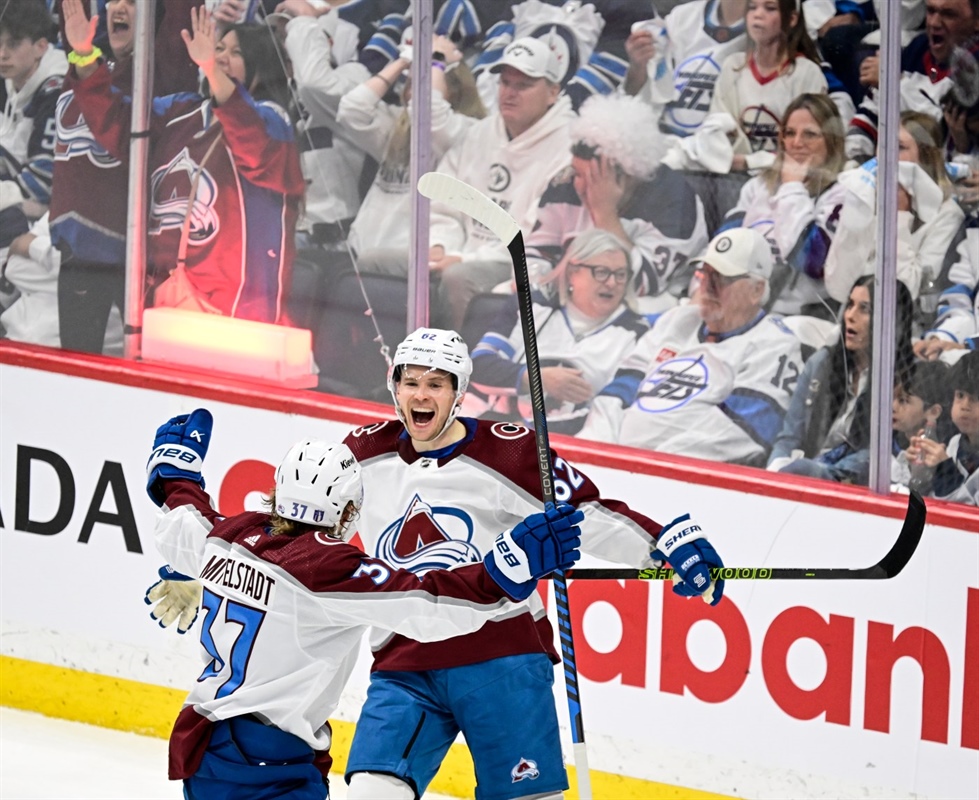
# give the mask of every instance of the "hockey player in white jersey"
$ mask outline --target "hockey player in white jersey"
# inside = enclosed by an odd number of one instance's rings
[[[373,635],[374,662],[368,695],[359,719],[347,765],[351,800],[411,800],[423,794],[459,731],[464,734],[475,764],[477,800],[555,800],[567,786],[554,703],[539,701],[551,695],[557,653],[552,630],[539,597],[533,595],[526,613],[489,623],[474,634],[427,644],[402,636]],[[494,535],[542,505],[534,432],[519,424],[469,419],[458,415],[473,367],[466,345],[454,331],[422,328],[409,335],[397,348],[388,381],[399,420],[378,422],[353,431],[345,440],[362,464],[368,498],[358,530],[367,552],[396,566],[426,573],[480,560],[493,546]],[[583,510],[582,547],[608,560],[638,566],[668,561],[684,575],[675,592],[718,603],[724,582],[710,583],[709,568],[722,563],[701,529],[685,514],[663,527],[619,501],[603,498],[587,476],[555,451],[553,455],[555,496]],[[479,702],[490,692],[502,702]]]
[[[551,626],[536,593],[521,608],[522,613],[490,622],[474,633],[434,643],[377,630],[371,640],[374,662],[367,699],[361,711],[347,763],[350,800],[414,800],[423,795],[458,733],[463,731],[476,767],[476,800],[556,800],[567,786],[555,706],[550,700],[558,655]],[[420,575],[477,562],[496,547],[499,533],[542,507],[534,432],[519,424],[468,419],[458,415],[473,369],[467,346],[454,331],[420,328],[397,347],[388,381],[399,419],[379,421],[351,432],[345,440],[361,464],[367,499],[357,529],[369,557],[383,559],[387,568],[406,568]],[[686,513],[663,526],[619,501],[603,498],[594,483],[556,451],[553,455],[555,497],[583,510],[582,547],[605,559],[639,567],[670,563],[681,578],[672,591],[716,605],[723,598],[724,580],[711,581],[710,569],[724,565],[702,529]],[[196,605],[182,600],[170,611],[170,617]],[[506,702],[479,702],[489,692]]]
[[[204,610],[200,638],[205,667],[177,719],[170,739],[170,778],[184,780],[185,798],[219,800],[277,797],[317,800],[328,797],[331,733],[328,721],[355,664],[365,627],[430,642],[475,631],[487,621],[525,615],[538,577],[576,561],[582,513],[564,503],[518,521],[485,550],[485,560],[420,576],[373,558],[347,542],[364,501],[362,468],[346,445],[313,440],[296,442],[277,469],[267,513],[247,512],[228,518],[219,517],[205,492],[201,466],[211,438],[212,415],[200,409],[170,420],[158,429],[148,466],[148,493],[166,512],[156,524],[156,545],[175,570],[198,581],[178,581],[174,571],[166,571],[161,586]]]
[[[714,237],[705,255],[695,302],[666,311],[626,358],[613,380],[593,402],[591,412],[579,436],[711,460],[762,465],[778,433],[803,362],[799,340],[778,317],[764,312],[774,260],[764,236],[752,229],[738,227]]]

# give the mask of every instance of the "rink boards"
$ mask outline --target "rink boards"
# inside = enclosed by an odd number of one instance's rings
[[[693,796],[689,789],[735,797],[979,797],[979,511],[931,502],[923,542],[905,572],[891,581],[737,581],[728,583],[727,600],[716,609],[676,599],[663,582],[572,582],[570,589],[586,734],[597,797]],[[385,407],[232,383],[218,385],[157,368],[97,359],[76,359],[3,344],[0,348],[0,471],[2,648],[3,703],[164,736],[186,688],[201,670],[194,638],[158,629],[141,599],[160,565],[151,537],[156,510],[145,495],[144,465],[156,426],[171,416],[205,404],[215,415],[214,439],[205,467],[207,486],[224,514],[255,507],[272,480],[273,467],[293,441],[304,436],[340,438],[353,427],[389,413]],[[592,477],[604,493],[664,521],[689,510],[696,516],[729,566],[867,566],[885,553],[899,531],[905,498],[875,499],[862,490],[796,481],[771,485],[767,474],[611,448],[585,448],[573,440],[555,437],[554,445],[566,459]],[[369,657],[365,650],[337,716],[336,758],[340,767],[366,686]],[[464,796],[471,791],[470,768],[460,747],[432,788]],[[560,669],[554,685],[558,708],[567,719]]]

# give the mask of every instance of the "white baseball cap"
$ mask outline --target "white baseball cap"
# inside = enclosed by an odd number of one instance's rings
[[[731,277],[743,275],[753,275],[769,280],[774,268],[774,261],[770,244],[762,234],[751,228],[740,227],[723,231],[712,239],[701,262],[710,266],[721,275]]]
[[[531,78],[545,78],[554,83],[560,83],[563,72],[558,58],[547,43],[537,37],[524,37],[515,40],[508,45],[499,61],[491,67],[490,71],[497,74],[506,66],[510,66]]]

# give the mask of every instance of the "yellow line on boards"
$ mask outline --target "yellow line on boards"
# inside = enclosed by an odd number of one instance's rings
[[[53,717],[167,739],[187,692],[121,678],[92,673],[0,655],[0,704]],[[594,797],[604,800],[645,800],[652,798],[671,800],[730,800],[726,796],[592,770],[591,779]],[[466,798],[474,797],[475,785],[473,765],[468,749],[455,743],[450,750],[430,788],[433,792]],[[334,773],[342,776],[353,734],[354,723],[332,719]],[[568,766],[570,789],[566,794],[567,800],[578,800],[574,767]]]

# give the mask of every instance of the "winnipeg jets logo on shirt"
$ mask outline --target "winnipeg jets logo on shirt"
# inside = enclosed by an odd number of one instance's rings
[[[695,357],[683,357],[672,359],[661,364],[644,380],[637,395],[636,406],[642,410],[651,413],[660,413],[675,410],[685,405],[704,390],[709,382],[709,371],[703,356]]]
[[[474,525],[471,517],[459,508],[429,505],[416,494],[411,500],[403,515],[384,530],[379,537],[376,547],[376,556],[394,566],[422,574],[433,569],[443,569],[466,563],[474,563],[482,560],[482,554],[472,543]]]
[[[167,164],[154,171],[151,177],[151,205],[149,234],[154,235],[172,229],[182,229],[187,211],[195,172],[199,167],[185,148]],[[218,193],[217,185],[207,169],[202,169],[197,185],[193,204],[190,213],[190,227],[188,240],[191,245],[203,245],[210,241],[218,232],[219,222],[214,206]]]
[[[522,757],[519,762],[511,769],[511,774],[512,782],[515,783],[526,779],[533,780],[539,777],[540,773],[536,762]]]
[[[669,128],[683,135],[690,133],[701,125],[709,110],[714,88],[720,73],[720,65],[711,52],[699,53],[682,61],[676,68],[673,78],[676,99],[669,103],[664,114],[664,120]]]

